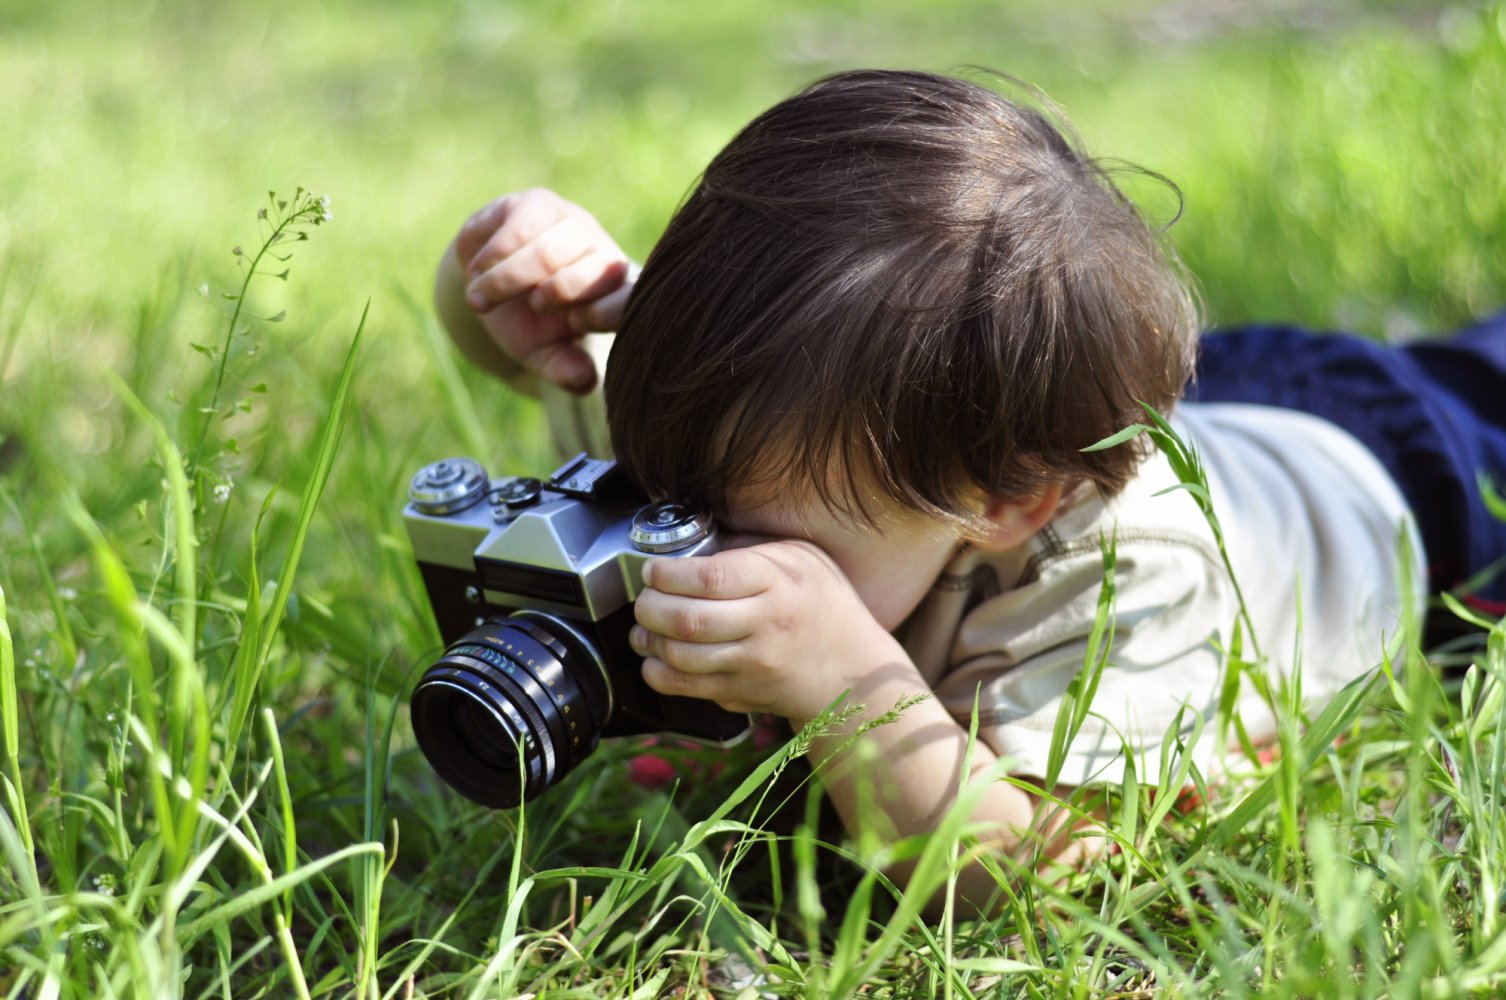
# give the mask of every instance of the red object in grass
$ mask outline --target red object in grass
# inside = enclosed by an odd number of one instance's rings
[[[628,777],[634,783],[650,791],[656,790],[673,781],[677,774],[676,767],[663,757],[652,752],[634,756],[629,762]],[[651,746],[659,744],[658,738],[650,738],[646,743]]]
[[[679,777],[699,778],[707,777],[700,767],[692,767],[684,773],[662,755],[650,752],[635,756],[629,761],[628,776],[633,783],[651,791],[660,789]],[[765,750],[782,738],[781,726],[778,719],[771,715],[764,715],[755,721],[750,738],[755,750]],[[722,770],[722,762],[715,762],[710,769],[710,777],[715,778]],[[654,747],[662,744],[658,737],[649,737],[644,742],[644,747]],[[698,748],[699,744],[681,741],[680,746],[687,748]]]
[[[1488,599],[1474,595],[1468,595],[1463,598],[1463,604],[1481,613],[1486,616],[1498,619],[1506,617],[1506,601]]]

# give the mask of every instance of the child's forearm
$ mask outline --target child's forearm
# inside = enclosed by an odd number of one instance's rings
[[[874,834],[887,841],[934,830],[955,803],[967,748],[968,734],[939,703],[929,697],[902,712],[897,720],[873,728],[844,749],[849,734],[905,698],[929,694],[929,687],[909,662],[872,673],[873,681],[865,690],[853,690],[852,701],[866,707],[840,731],[816,738],[807,756],[815,767],[825,761],[819,776],[852,837]],[[1062,815],[1041,820],[1040,799],[1006,782],[990,783],[970,820],[990,830],[979,838],[996,854],[1022,855],[1037,845],[1041,827],[1050,832],[1046,855],[1065,861],[1074,844],[1066,834]],[[979,908],[998,890],[994,878],[979,864],[971,863],[958,873],[958,894]],[[973,744],[971,764],[974,773],[995,763],[997,755],[981,742]],[[901,863],[887,872],[898,881],[908,881],[912,866]],[[928,909],[935,913],[941,900],[933,899]]]

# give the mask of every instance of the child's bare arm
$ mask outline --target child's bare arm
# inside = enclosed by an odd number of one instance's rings
[[[832,703],[845,690],[852,690],[851,701],[865,706],[846,732],[911,696],[929,694],[929,687],[898,641],[872,616],[834,561],[813,543],[784,540],[695,557],[650,562],[645,571],[646,588],[635,606],[634,648],[645,657],[644,680],[662,693],[710,699],[731,710],[775,713],[800,726]],[[845,732],[817,738],[807,755],[813,764],[824,764],[820,779],[854,837],[873,832],[887,841],[933,830],[957,799],[968,734],[936,701],[927,699],[903,712],[897,721],[873,728],[848,747]],[[980,838],[996,853],[1029,857],[1045,837],[1045,854],[1063,859],[1075,845],[1059,816],[1041,818],[1038,798],[1006,782],[990,783],[971,819],[991,831]],[[960,873],[959,891],[973,905],[983,907],[997,888],[989,874],[976,862]],[[973,750],[974,769],[994,764],[995,754],[980,743]],[[895,866],[894,877],[909,878],[906,866]]]
[[[936,829],[955,803],[967,750],[968,732],[933,698],[912,705],[891,722],[872,728],[850,744],[848,734],[903,699],[929,692],[914,667],[874,673],[871,683],[853,691],[852,701],[865,707],[843,730],[818,737],[807,755],[813,764],[825,762],[819,778],[853,837],[871,834],[886,842]],[[1096,850],[1100,840],[1083,830],[1091,824],[1014,785],[997,780],[988,786],[969,820],[984,830],[978,834],[982,849],[1026,865],[1076,864]],[[958,899],[982,912],[1000,889],[992,874],[975,860],[957,872]],[[995,766],[998,758],[987,745],[975,741],[970,762],[974,775]],[[900,885],[908,884],[914,864],[903,861],[886,871]],[[928,917],[939,917],[944,900],[939,890],[924,907]],[[1064,802],[1073,789],[1058,786],[1053,797]]]
[[[538,377],[575,392],[588,392],[599,378],[592,360],[579,344],[587,331],[616,329],[631,289],[628,258],[589,212],[548,190],[534,189],[502,196],[479,210],[463,225],[440,260],[435,283],[435,309],[458,348],[475,363],[523,391],[536,392]]]

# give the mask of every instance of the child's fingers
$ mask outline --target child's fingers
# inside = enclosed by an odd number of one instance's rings
[[[607,250],[595,249],[538,284],[530,294],[529,304],[537,311],[580,304],[594,300],[617,289],[626,278],[628,267],[627,261]]]
[[[613,331],[619,328],[632,287],[631,283],[625,283],[617,289],[589,303],[569,309],[565,317],[570,327],[580,333],[595,331]]]
[[[640,595],[634,606],[634,618],[640,625],[661,636],[697,643],[715,643],[741,640],[752,634],[756,611],[747,599],[711,600],[677,595],[650,588]]]
[[[656,691],[665,695],[719,701],[731,694],[735,681],[730,675],[718,673],[706,673],[700,674],[677,670],[658,658],[651,657],[644,660],[641,672],[645,682]]]
[[[461,227],[455,240],[456,254],[463,269],[470,270],[475,258],[499,232],[511,222],[515,233],[523,237],[513,249],[565,216],[569,204],[547,189],[531,189],[505,195],[495,199],[471,215]]]
[[[682,641],[653,633],[640,625],[633,628],[631,646],[640,656],[659,659],[678,671],[696,674],[725,673],[734,671],[747,657],[741,643],[699,643]]]
[[[644,581],[647,586],[668,594],[724,600],[755,596],[765,591],[772,583],[771,563],[753,548],[719,552],[713,555],[649,560],[644,567]]]
[[[509,199],[514,199],[516,195],[509,195],[493,200],[471,215],[460,228],[454,241],[455,255],[462,271],[468,271],[475,256],[486,244],[499,227],[502,219],[509,207]]]
[[[592,253],[596,249],[590,220],[568,218],[545,230],[525,245],[481,271],[475,273],[466,290],[467,300],[474,309],[484,312],[535,286]],[[477,262],[493,259],[492,243],[477,256]]]
[[[474,275],[489,268],[512,254],[552,226],[573,214],[585,215],[585,212],[547,189],[532,189],[507,195],[493,201],[470,217],[456,236],[457,254],[464,268]]]

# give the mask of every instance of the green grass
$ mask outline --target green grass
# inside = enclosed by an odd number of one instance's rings
[[[900,855],[921,858],[919,880],[941,887],[968,839],[959,813],[928,838],[885,848],[830,840],[792,754],[732,753],[719,777],[653,793],[623,780],[633,746],[608,746],[524,813],[490,813],[449,794],[413,747],[405,695],[438,643],[398,515],[407,475],[429,458],[472,449],[496,472],[547,469],[547,443],[537,410],[454,363],[424,307],[433,260],[468,211],[503,190],[545,183],[592,207],[640,258],[703,162],[754,112],[820,73],[848,65],[994,66],[1040,85],[1064,107],[1093,149],[1169,174],[1186,192],[1173,234],[1217,322],[1282,318],[1387,336],[1445,327],[1505,303],[1506,10],[1402,3],[1271,10],[1262,5],[900,3],[764,4],[476,3],[48,4],[0,3],[0,683],[0,996],[670,996],[846,993],[862,981],[872,996],[1490,996],[1505,990],[1506,630],[1479,621],[1486,643],[1465,653],[1400,645],[1396,662],[1301,726],[1279,684],[1280,758],[1175,809],[1194,773],[1133,774],[1109,799],[1116,852],[1058,883],[1000,858],[1001,917],[928,923],[875,866]],[[270,229],[256,218],[270,187],[290,197],[297,184],[331,193],[335,218],[241,286]],[[1169,198],[1147,187],[1151,213],[1170,218]],[[718,764],[702,751],[675,751],[686,766]]]

